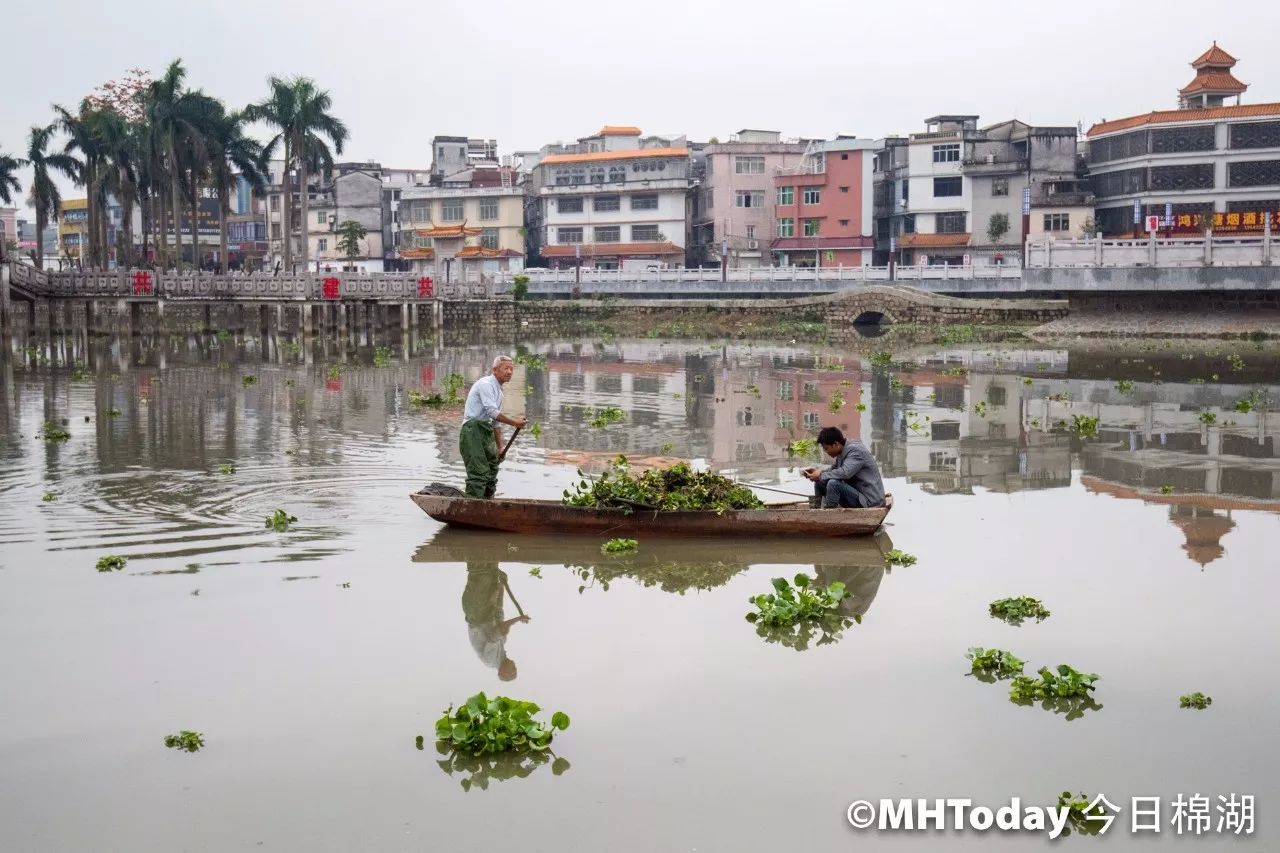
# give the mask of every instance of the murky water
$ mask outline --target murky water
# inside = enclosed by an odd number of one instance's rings
[[[390,341],[375,367],[373,346],[302,348],[269,338],[16,339],[3,358],[0,451],[0,843],[2,851],[399,850],[477,849],[655,851],[1044,848],[1038,836],[855,833],[843,819],[851,799],[914,796],[1050,803],[1067,787],[1128,805],[1131,796],[1255,794],[1259,849],[1274,847],[1280,701],[1274,688],[1280,474],[1280,401],[1280,357],[1245,344],[895,346],[882,340],[852,349],[590,340],[530,346],[548,366],[518,369],[506,405],[542,424],[542,437],[520,436],[501,475],[500,493],[549,498],[620,451],[639,461],[690,457],[775,489],[806,491],[785,444],[831,422],[867,442],[881,461],[897,504],[881,537],[847,542],[643,539],[634,557],[603,557],[596,541],[444,531],[405,497],[428,480],[462,483],[454,413],[413,409],[406,391],[439,385],[450,372],[478,378],[495,349]],[[432,724],[444,708],[480,690],[508,693],[572,715],[572,727],[554,741],[555,761],[448,763],[432,749]],[[747,598],[797,570],[849,584],[848,615],[862,618],[833,640],[762,638],[746,620]],[[1005,647],[1037,667],[1065,663],[1100,674],[1096,709],[1077,719],[1008,701],[1006,687],[969,678],[964,653],[972,645]],[[1047,621],[1012,628],[986,615],[992,599],[1033,594],[1053,612]],[[162,736],[183,729],[203,731],[207,746],[195,756],[164,749]],[[1054,427],[1074,416],[1099,418],[1099,437],[1083,442]],[[623,424],[593,429],[584,406],[623,408]],[[1178,695],[1199,690],[1215,699],[1207,712],[1179,711]],[[269,531],[262,519],[278,507],[299,518],[287,533]],[[882,553],[893,546],[918,556],[917,565],[886,569]],[[1251,841],[1212,834],[1188,846],[1221,850]],[[94,561],[108,553],[129,557],[123,572],[97,573]],[[66,420],[64,444],[37,439],[44,422]],[[1130,842],[1127,809],[1102,844]],[[896,365],[876,371],[873,350],[893,350]]]

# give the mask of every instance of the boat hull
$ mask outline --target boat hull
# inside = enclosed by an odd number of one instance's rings
[[[409,497],[433,519],[453,526],[521,533],[543,533],[621,536],[644,534],[704,536],[726,535],[744,536],[833,537],[872,535],[880,527],[893,504],[892,496],[886,496],[886,506],[867,509],[812,509],[805,503],[789,504],[752,510],[704,511],[666,511],[581,508],[566,506],[558,502],[501,498],[482,499],[414,493]]]

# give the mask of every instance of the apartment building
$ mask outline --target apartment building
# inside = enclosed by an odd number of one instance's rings
[[[512,167],[500,167],[496,170],[470,169],[453,175],[447,184],[409,187],[401,192],[399,203],[401,241],[398,250],[398,257],[409,263],[412,269],[442,281],[477,281],[494,272],[521,270],[524,265],[524,192]]]
[[[530,199],[528,214],[533,249],[552,267],[587,266],[605,270],[638,265],[683,266],[686,242],[686,201],[689,185],[689,152],[685,137],[643,136],[638,127],[606,126],[592,136],[580,138],[576,144],[545,146],[537,156],[525,159],[531,168],[527,186]]]
[[[727,142],[707,142],[700,153],[701,184],[692,192],[690,218],[691,224],[689,263],[694,266],[727,263],[731,268],[765,266],[772,264],[771,245],[776,233],[776,175],[802,166],[809,144],[805,141],[782,141],[779,131],[744,129],[731,136]]]
[[[781,169],[773,178],[775,225],[769,242],[774,262],[779,266],[860,266],[871,264],[873,248],[873,161],[878,145],[875,141],[842,136],[833,140],[811,143],[801,163],[793,168]],[[747,251],[758,247],[747,243]]]

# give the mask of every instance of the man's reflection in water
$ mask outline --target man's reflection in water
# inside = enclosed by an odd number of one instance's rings
[[[505,643],[509,629],[514,623],[530,621],[510,592],[507,574],[499,569],[497,562],[469,561],[467,565],[467,582],[462,595],[462,605],[471,644],[482,661],[487,665],[496,669],[501,681],[510,681],[517,677],[516,663],[506,655]],[[504,621],[504,596],[510,597],[520,615]]]
[[[842,616],[859,621],[869,608],[876,596],[885,571],[883,561],[873,565],[829,565],[815,564],[816,588],[824,589],[834,582],[844,582],[848,596],[842,600],[839,610]]]

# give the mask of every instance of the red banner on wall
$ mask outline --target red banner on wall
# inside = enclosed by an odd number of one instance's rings
[[[1215,233],[1220,234],[1243,233],[1263,233],[1268,217],[1271,219],[1271,233],[1280,235],[1280,211],[1248,211],[1246,212],[1216,212],[1212,215],[1211,224]],[[1203,221],[1204,217],[1198,214],[1184,214],[1175,215],[1172,231],[1176,233],[1201,233],[1210,224]]]

